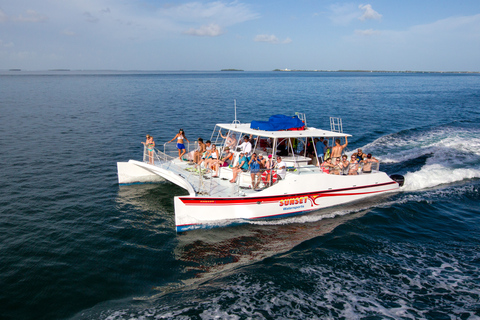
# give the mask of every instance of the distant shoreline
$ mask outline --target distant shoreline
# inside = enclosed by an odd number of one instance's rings
[[[457,74],[479,74],[480,72],[480,71],[413,71],[409,70],[401,71],[376,70],[311,70],[281,69],[275,69],[271,71],[278,72],[347,72],[370,73],[428,73],[434,73],[445,74],[443,73],[452,74],[450,73]]]
[[[418,71],[406,70],[402,71],[382,70],[350,70],[346,69],[336,70],[310,70],[288,69],[261,70],[253,71],[254,70],[247,71],[240,69],[203,70],[90,70],[60,69],[38,70],[28,70],[13,68],[11,69],[0,69],[0,74],[9,74],[13,73],[18,74],[30,74],[47,73],[45,72],[62,74],[89,73],[142,73],[173,72],[199,72],[197,73],[206,72],[295,72],[342,73],[376,73],[409,74],[480,74],[480,71]]]

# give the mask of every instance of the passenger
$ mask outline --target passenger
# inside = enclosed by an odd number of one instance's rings
[[[154,164],[154,156],[153,156],[155,144],[153,137],[147,134],[146,137],[146,142],[142,142],[140,143],[144,144],[147,150],[149,158],[149,164]]]
[[[183,129],[180,129],[179,131],[173,139],[168,142],[169,143],[170,143],[174,140],[177,139],[177,145],[179,157],[180,160],[182,160],[182,156],[184,155],[186,151],[184,143],[184,141],[185,139],[188,143],[189,141],[186,137],[184,132]]]
[[[258,155],[257,159],[259,160],[260,164],[260,169],[263,170],[266,168],[266,159],[262,156],[264,155],[259,154],[261,155]]]
[[[330,158],[328,158],[322,163],[321,168],[321,169],[323,172],[328,174],[330,172],[330,168],[334,167],[333,166],[332,162],[331,164],[332,159]]]
[[[206,146],[202,138],[198,138],[198,146],[196,150],[194,152],[194,156],[193,161],[198,164],[201,162],[201,158],[205,152],[206,150]]]
[[[319,138],[321,139],[315,138],[315,146],[318,158],[318,163],[319,163],[323,162],[324,152],[324,139],[323,137]]]
[[[350,163],[348,160],[347,154],[342,156],[341,169],[341,174],[344,175],[348,175]]]
[[[215,169],[216,173],[211,177],[218,177],[219,175],[219,168],[229,166],[232,162],[234,154],[231,152],[229,147],[225,147],[224,150],[224,152],[221,158],[221,159],[218,160],[214,162]]]
[[[351,160],[350,162],[348,175],[357,175],[358,173],[359,164],[356,159],[356,155],[355,154],[351,156]]]
[[[207,170],[213,170],[215,162],[219,160],[219,154],[215,144],[212,144],[211,149],[212,150],[207,151],[208,153],[206,156],[205,162],[204,165]]]
[[[323,155],[323,162],[325,162],[325,160],[331,157],[331,149],[328,145],[328,139],[326,139],[324,140]]]
[[[364,159],[363,162],[364,164],[363,169],[363,173],[367,173],[367,174],[372,172],[372,163],[377,163],[380,161],[374,157],[369,153],[366,157],[365,161]]]
[[[208,157],[210,157],[210,152],[212,148],[211,141],[209,140],[208,139],[205,143],[205,152],[202,154],[200,162],[197,164],[201,165],[207,158]]]
[[[268,158],[265,163],[266,175],[266,177],[265,182],[267,186],[270,186],[271,184],[272,171],[275,165],[275,164],[272,158],[272,154],[270,154],[269,153]]]
[[[276,162],[275,167],[277,170],[277,176],[279,180],[281,180],[285,179],[286,173],[286,164],[279,155],[278,157],[277,155],[277,164]]]
[[[248,136],[245,135],[243,139],[244,139],[244,142],[240,145],[241,151],[242,152],[248,157],[250,154],[252,150],[252,145]]]
[[[220,128],[219,132],[220,136],[224,139],[225,139],[225,146],[230,148],[233,149],[236,147],[237,143],[236,134],[234,133],[230,133],[226,135],[228,136],[223,136],[223,135]]]
[[[336,158],[335,163],[332,163],[332,166],[329,173],[331,174],[340,175],[341,169],[342,164],[341,163],[340,158]]]
[[[346,135],[345,138],[345,143],[344,145],[340,145],[340,139],[336,139],[335,141],[335,145],[332,149],[331,153],[332,161],[335,161],[337,157],[338,158],[340,159],[342,155],[343,150],[348,144],[348,140]]]
[[[358,161],[362,161],[366,159],[366,154],[363,153],[362,149],[359,148],[357,152],[357,159]]]
[[[248,158],[246,157],[244,152],[241,152],[239,156],[238,164],[232,169],[233,174],[233,178],[230,181],[231,183],[235,183],[237,178],[238,174],[242,172],[247,172],[248,170]]]
[[[259,182],[260,184],[261,176],[261,170],[260,172],[261,163],[259,159],[257,157],[256,153],[253,153],[249,162],[248,163],[250,170],[251,174],[252,186],[253,189],[257,189]]]

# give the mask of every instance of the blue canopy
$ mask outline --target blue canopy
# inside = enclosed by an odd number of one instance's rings
[[[252,121],[250,127],[251,129],[255,129],[269,131],[276,131],[300,128],[304,127],[305,124],[296,116],[274,115],[269,118],[269,121]]]

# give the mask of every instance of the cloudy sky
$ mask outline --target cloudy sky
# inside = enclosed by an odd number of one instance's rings
[[[154,0],[0,0],[0,69],[45,70],[62,68],[76,70],[219,70],[225,68],[233,68],[256,71],[271,70],[277,68],[320,70],[358,69],[377,70],[480,71],[480,0],[406,0],[398,1],[376,0],[366,2],[315,0],[172,1]]]

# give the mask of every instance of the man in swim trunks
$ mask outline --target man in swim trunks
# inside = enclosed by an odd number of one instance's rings
[[[336,158],[340,159],[342,155],[343,150],[348,144],[347,136],[345,136],[345,144],[343,145],[340,144],[340,139],[336,139],[335,141],[335,145],[332,149],[331,158],[332,156],[332,162],[333,164],[336,159]]]

